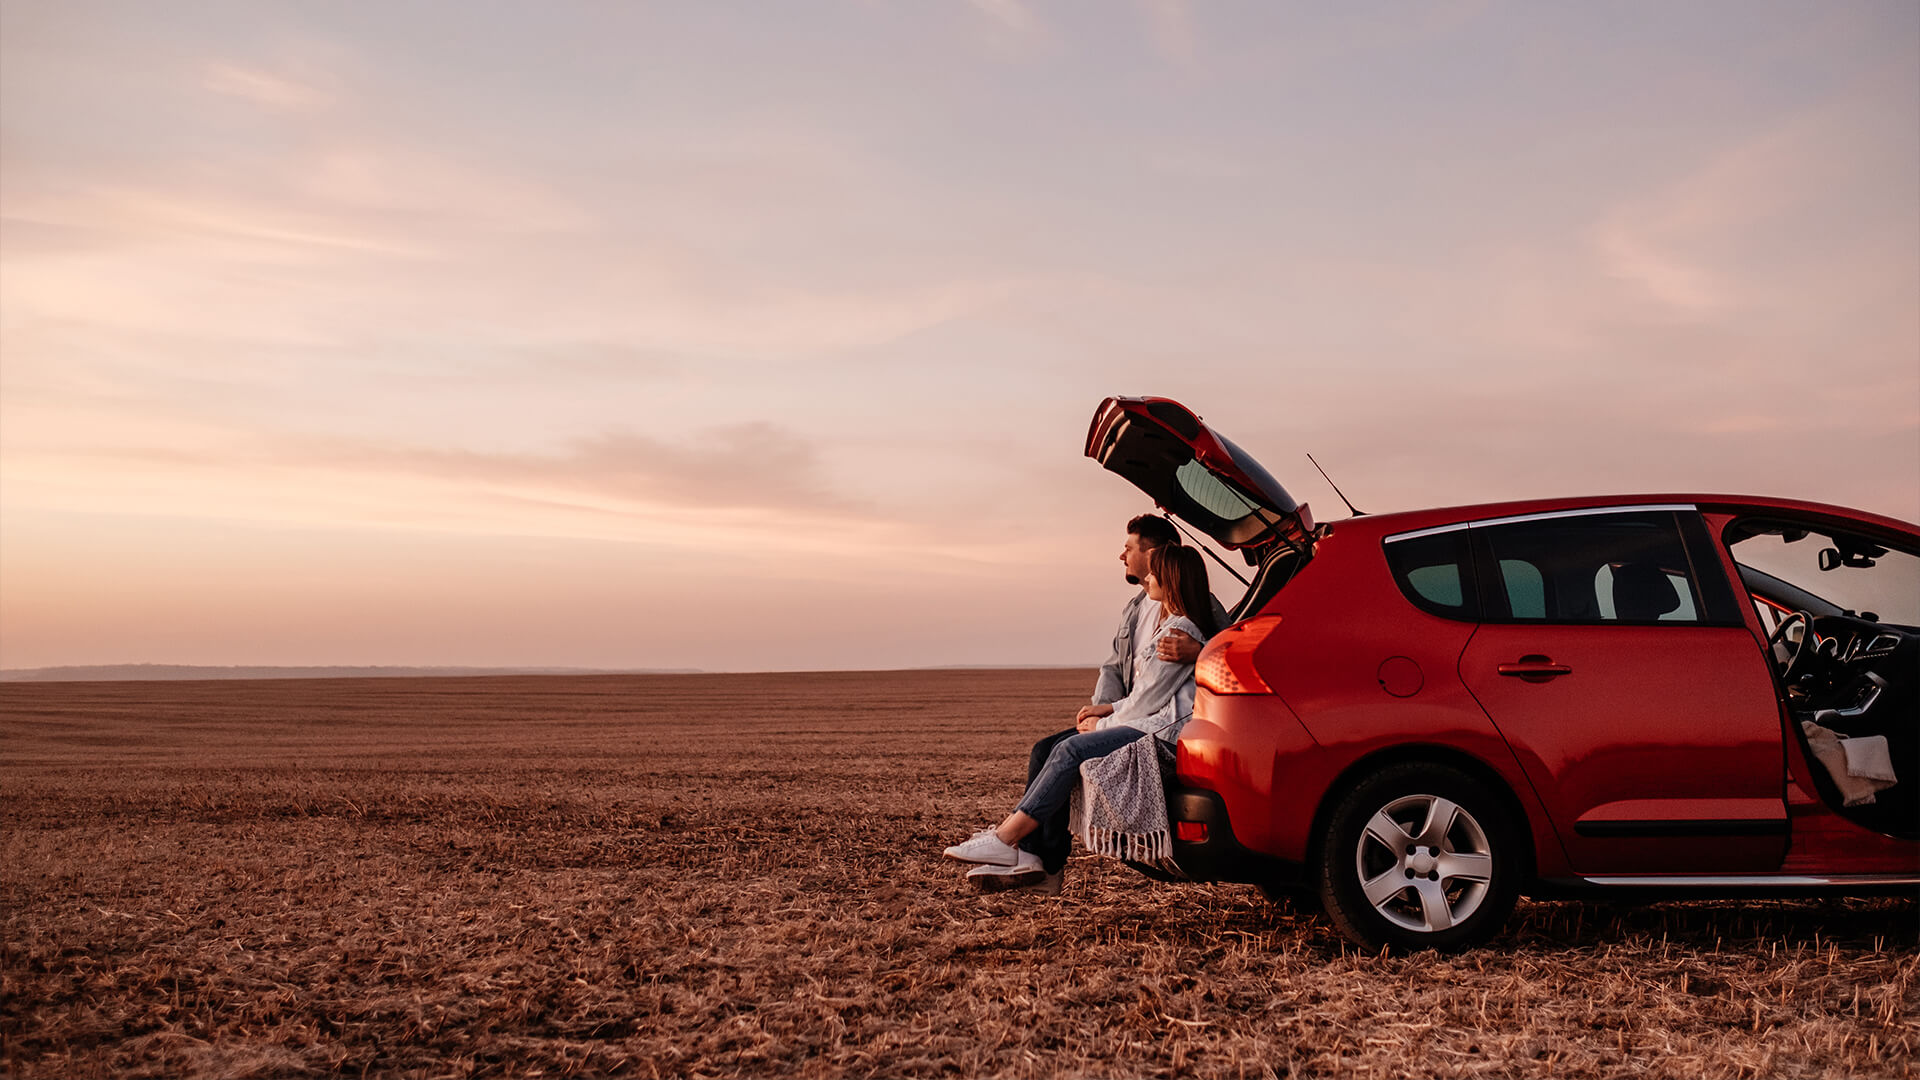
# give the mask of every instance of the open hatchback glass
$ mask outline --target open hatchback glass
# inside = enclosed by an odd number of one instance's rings
[[[1200,531],[1225,548],[1242,551],[1249,565],[1259,565],[1276,551],[1310,554],[1315,529],[1308,506],[1296,502],[1266,469],[1223,435],[1208,428],[1193,412],[1172,399],[1152,397],[1109,397],[1096,410],[1088,434],[1085,454],[1145,492],[1161,507]]]

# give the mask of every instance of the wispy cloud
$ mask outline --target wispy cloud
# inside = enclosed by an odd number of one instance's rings
[[[971,0],[973,7],[987,16],[1004,29],[1019,34],[1031,34],[1042,28],[1039,20],[1023,0]]]
[[[917,661],[946,662],[1014,614],[1036,627],[1071,594],[1085,544],[1095,625],[1106,619],[1110,530],[1144,499],[1078,454],[1089,410],[1105,393],[1164,393],[1187,401],[1294,484],[1304,441],[1372,508],[1662,482],[1794,492],[1913,516],[1920,380],[1915,13],[1896,4],[1804,17],[1723,0],[1684,5],[1651,36],[1578,5],[1382,7],[1006,1],[770,7],[752,20],[700,3],[542,14],[521,6],[230,5],[214,15],[123,0],[33,6],[34,32],[0,34],[0,462],[5,521],[62,518],[40,564],[9,563],[0,603],[25,579],[86,581],[105,563],[196,583],[258,624],[262,589],[223,576],[241,542],[184,570],[142,529],[162,518],[208,533],[310,531],[323,570],[338,531],[379,550],[394,536],[421,551],[537,536],[599,552],[574,572],[587,596],[642,551],[676,565],[719,610],[763,597],[724,565],[757,559],[774,581],[832,557],[881,612],[922,581],[994,561],[994,588],[958,589],[988,615],[926,623]],[[96,623],[73,623],[76,651],[161,630],[103,602]],[[1791,450],[1779,432],[1807,432],[1858,464],[1841,469]],[[396,563],[371,576],[397,607],[428,609]],[[488,562],[447,595],[495,596],[502,572]],[[512,586],[545,598],[550,570],[521,567]],[[449,18],[460,22],[459,49],[435,48]],[[309,612],[282,604],[268,621],[300,625]],[[356,649],[390,640],[352,621]],[[819,613],[809,599],[770,638]]]
[[[1179,65],[1192,65],[1197,57],[1197,41],[1191,7],[1188,0],[1141,0],[1146,17],[1151,41],[1162,58]]]
[[[225,62],[216,62],[206,65],[199,85],[213,93],[246,101],[269,109],[294,112],[315,111],[330,107],[337,101],[337,94],[312,83],[254,67]]]
[[[1888,145],[1886,102],[1913,96],[1910,73],[1867,72],[1829,98],[1786,115],[1768,129],[1721,148],[1688,173],[1613,208],[1594,224],[1589,236],[1593,252],[1610,276],[1638,287],[1653,302],[1679,317],[1721,317],[1803,301],[1810,283],[1825,292],[1834,274],[1860,275],[1840,288],[1880,290],[1899,278],[1913,279],[1910,230],[1917,225],[1911,200],[1879,228],[1867,226],[1844,208],[1849,201],[1897,206],[1887,198],[1911,180],[1911,133]]]
[[[855,507],[850,500],[829,490],[820,473],[818,447],[813,441],[768,422],[756,422],[708,429],[692,440],[672,442],[629,431],[616,431],[589,438],[554,454],[498,453],[430,448],[389,448],[322,443],[286,454],[288,464],[405,471],[503,488],[600,494],[639,505],[700,509],[795,512],[824,516],[844,515]]]
[[[48,443],[20,455],[69,475],[86,475],[85,488],[111,488],[115,474],[186,466],[203,474],[276,472],[298,488],[298,476],[313,473],[387,479],[410,477],[465,486],[473,491],[596,506],[609,511],[762,511],[807,517],[865,517],[861,504],[828,486],[816,440],[765,421],[700,430],[688,438],[669,440],[629,430],[608,430],[545,452],[503,452],[287,432],[268,432],[176,422],[132,428],[124,441],[63,446]],[[203,486],[208,493],[227,488],[227,481],[214,479]],[[112,493],[99,510],[132,491]],[[394,504],[383,513],[405,513],[405,508]]]

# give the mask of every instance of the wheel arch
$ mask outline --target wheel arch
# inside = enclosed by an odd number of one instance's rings
[[[1368,777],[1389,767],[1405,764],[1425,764],[1451,767],[1485,784],[1513,816],[1518,834],[1525,839],[1521,846],[1524,862],[1520,875],[1522,891],[1536,879],[1537,867],[1533,823],[1522,800],[1502,774],[1484,760],[1456,747],[1439,744],[1415,743],[1382,748],[1357,759],[1340,772],[1318,803],[1310,829],[1306,867],[1320,866],[1321,847],[1334,810],[1349,793]]]

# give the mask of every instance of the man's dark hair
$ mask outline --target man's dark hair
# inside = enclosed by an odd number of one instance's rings
[[[1127,532],[1138,537],[1143,547],[1150,549],[1167,544],[1180,545],[1180,538],[1170,521],[1161,516],[1153,514],[1142,514],[1131,519],[1127,524]]]

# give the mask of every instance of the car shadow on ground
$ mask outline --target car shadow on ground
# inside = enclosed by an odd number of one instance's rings
[[[1870,949],[1912,947],[1920,938],[1920,922],[1914,897],[1773,899],[1670,901],[1644,905],[1590,901],[1522,901],[1503,937],[1521,943],[1548,942],[1587,946],[1628,939],[1650,937],[1696,947],[1761,942],[1796,947],[1824,948],[1829,945]]]
[[[1614,901],[1521,899],[1503,931],[1485,947],[1497,951],[1612,950],[1637,951],[1675,949],[1691,952],[1803,953],[1834,949],[1857,955],[1920,948],[1920,898],[1889,896],[1860,898],[1729,899],[1634,903]],[[1216,885],[1170,887],[1193,891],[1183,904],[1161,910],[1168,915],[1189,904],[1213,911],[1211,919],[1188,907],[1184,915],[1165,919],[1156,931],[1202,948],[1223,938],[1253,940],[1331,957],[1357,952],[1308,899],[1284,898],[1269,901],[1252,889]],[[1096,894],[1080,913],[1093,926],[1134,924],[1145,914],[1112,893]]]

